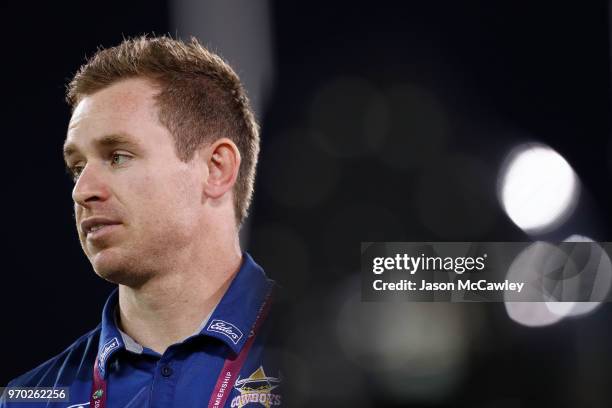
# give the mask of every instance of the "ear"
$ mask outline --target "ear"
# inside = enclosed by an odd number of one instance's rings
[[[234,142],[227,138],[222,138],[217,140],[207,147],[205,155],[208,172],[204,185],[204,193],[211,198],[219,198],[232,189],[236,181],[241,161],[240,153]]]

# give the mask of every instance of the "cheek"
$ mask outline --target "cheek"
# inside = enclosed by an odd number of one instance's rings
[[[132,209],[140,220],[156,229],[172,228],[172,226],[186,228],[194,224],[199,211],[200,198],[198,186],[191,175],[183,172],[163,177],[159,175],[148,175],[139,182],[131,183],[128,194],[138,198],[134,204],[137,208]]]
[[[179,177],[175,179],[171,189],[166,189],[166,198],[165,202],[169,213],[176,213],[177,217],[184,218],[180,221],[192,225],[196,224],[196,220],[201,210],[201,191],[200,184],[194,181],[192,176],[186,173],[185,177]]]

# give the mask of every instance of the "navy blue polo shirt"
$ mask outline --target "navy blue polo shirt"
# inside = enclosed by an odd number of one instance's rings
[[[10,382],[8,387],[69,387],[70,401],[61,403],[28,403],[27,407],[88,407],[92,390],[93,368],[97,355],[100,368],[107,382],[107,407],[182,407],[206,407],[226,359],[239,353],[245,344],[266,296],[274,284],[248,254],[244,252],[242,266],[217,306],[194,334],[180,343],[172,345],[162,355],[139,344],[117,328],[115,313],[118,303],[118,289],[112,293],[105,304],[100,325],[80,338],[63,352],[40,366]],[[267,317],[257,334],[224,407],[280,406],[281,402],[280,387],[281,376],[275,356],[277,351],[267,346],[271,334],[271,318]],[[0,402],[0,408],[23,407],[23,403]]]

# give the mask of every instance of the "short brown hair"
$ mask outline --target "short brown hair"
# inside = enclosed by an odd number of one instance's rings
[[[188,43],[165,36],[157,37],[142,36],[125,40],[117,46],[100,50],[81,67],[67,87],[67,100],[73,110],[82,98],[124,79],[138,77],[150,79],[161,88],[156,97],[160,122],[169,129],[174,138],[177,156],[185,162],[189,161],[198,147],[222,137],[228,137],[236,144],[241,154],[242,160],[234,189],[234,207],[237,224],[241,223],[246,218],[252,195],[259,147],[259,128],[252,111],[245,91],[237,75],[222,58],[206,49],[194,37]]]

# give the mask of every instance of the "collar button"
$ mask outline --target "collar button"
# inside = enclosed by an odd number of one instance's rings
[[[173,369],[168,365],[163,365],[161,368],[161,372],[162,376],[166,377],[170,377],[173,373]]]

